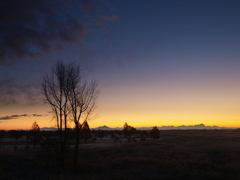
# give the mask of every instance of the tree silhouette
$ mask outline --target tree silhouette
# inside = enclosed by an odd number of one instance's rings
[[[158,139],[159,137],[160,132],[158,128],[155,126],[155,128],[154,126],[150,132],[150,137],[154,139]]]
[[[67,135],[67,127],[68,119],[67,119],[69,112],[68,96],[69,94],[69,70],[67,65],[60,61],[59,61],[51,71],[50,73],[43,76],[42,83],[41,85],[42,93],[44,96],[44,102],[48,103],[51,107],[54,118],[55,121],[58,129],[59,135],[60,155],[59,160],[60,158],[60,164],[63,168],[64,164],[65,152],[66,147]]]
[[[128,125],[126,122],[123,127],[123,134],[125,137],[129,137],[129,138],[136,133],[137,130],[133,127]]]
[[[69,63],[65,64],[62,62],[58,62],[55,68],[53,68],[50,75],[44,75],[42,83],[42,91],[46,101],[51,107],[55,118],[59,133],[60,138],[61,154],[61,165],[64,166],[65,149],[67,138],[67,134],[68,130],[67,125],[70,122],[69,119],[73,120],[76,134],[75,135],[76,142],[75,143],[75,148],[73,162],[73,166],[76,171],[77,165],[78,151],[80,131],[81,126],[90,119],[90,116],[94,110],[96,105],[96,99],[98,95],[97,84],[94,80],[90,83],[84,82],[81,76],[80,64],[73,63]]]
[[[80,137],[84,140],[85,143],[87,143],[87,140],[92,138],[92,135],[87,121],[83,123],[81,129]]]
[[[76,172],[77,168],[78,151],[79,143],[79,139],[80,127],[91,118],[90,117],[96,106],[96,100],[99,93],[97,88],[97,84],[94,80],[90,83],[84,82],[81,76],[81,73],[80,66],[76,64],[72,63],[71,63],[67,66],[69,67],[68,72],[68,77],[70,82],[69,85],[69,92],[68,96],[70,104],[70,108],[73,121],[75,125],[76,136],[75,149],[73,161],[73,167]]]
[[[40,130],[39,126],[36,121],[32,124],[31,130],[29,132],[28,138],[32,141],[34,145],[34,150],[35,148],[36,143],[38,143],[42,141],[42,134]]]

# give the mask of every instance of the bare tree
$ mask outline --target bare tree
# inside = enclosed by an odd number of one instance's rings
[[[59,143],[61,148],[60,153],[60,165],[63,166],[64,164],[65,149],[66,145],[67,137],[67,125],[68,121],[67,117],[69,113],[68,104],[68,87],[69,82],[68,73],[68,69],[66,65],[62,62],[58,62],[54,68],[52,69],[51,73],[45,75],[42,80],[42,92],[45,98],[44,99],[46,103],[50,104],[56,123],[59,133],[59,138],[60,136]]]
[[[73,167],[76,171],[77,167],[78,151],[79,144],[79,140],[80,128],[81,130],[83,124],[89,120],[91,114],[94,110],[96,106],[96,99],[99,93],[98,89],[97,88],[97,83],[94,81],[88,84],[87,82],[83,82],[81,75],[81,73],[80,66],[72,63],[69,67],[69,77],[70,81],[69,88],[69,100],[71,108],[72,117],[75,125],[76,137],[75,148],[73,162]]]
[[[53,68],[51,74],[43,76],[42,86],[42,90],[45,98],[45,102],[49,103],[52,109],[52,111],[55,117],[57,126],[59,131],[61,151],[61,156],[62,164],[64,164],[64,150],[66,145],[67,135],[67,125],[70,119],[73,120],[76,134],[75,150],[74,151],[73,166],[76,171],[77,167],[77,164],[79,141],[80,130],[83,124],[89,120],[92,113],[96,106],[96,99],[98,95],[97,82],[93,81],[89,83],[83,81],[81,75],[80,65],[73,63],[64,64],[63,62],[58,62],[55,68]]]

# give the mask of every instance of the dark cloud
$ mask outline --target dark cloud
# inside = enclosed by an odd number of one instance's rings
[[[32,114],[32,116],[36,117],[40,117],[44,115],[34,114]]]
[[[105,0],[46,0],[1,0],[0,3],[0,107],[14,105],[35,105],[41,103],[40,81],[41,75],[48,71],[48,68],[53,65],[54,61],[68,57],[71,55],[75,57],[79,60],[79,52],[83,52],[87,51],[89,47],[85,47],[84,40],[89,37],[90,41],[97,39],[91,35],[97,33],[110,32],[111,28],[108,27],[109,23],[115,22],[116,17],[110,13],[111,5],[107,5]],[[90,62],[89,58],[82,58],[85,64]],[[97,25],[96,22],[100,20],[104,23],[101,25]]]
[[[34,57],[44,52],[48,52],[59,47],[62,47],[62,43],[75,43],[86,37],[86,34],[84,26],[80,19],[73,16],[64,9],[68,10],[65,5],[65,9],[64,8],[64,1],[48,0],[35,1],[29,0],[25,0],[21,1],[17,0],[4,0],[0,2],[0,27],[1,25],[0,33],[0,59],[3,60],[18,58],[29,57]]]
[[[17,119],[21,117],[28,117],[26,116],[30,117],[32,116],[36,117],[40,117],[44,115],[36,114],[29,115],[27,114],[23,114],[21,115],[14,115],[1,117],[0,116],[0,120],[8,120]]]
[[[16,119],[20,117],[24,117],[29,115],[25,114],[21,114],[23,115],[14,115],[8,116],[0,117],[0,120],[7,120]]]
[[[63,50],[69,44],[81,43],[81,41],[87,37],[87,27],[92,21],[95,22],[99,19],[107,21],[115,21],[119,18],[116,16],[103,16],[97,15],[96,4],[97,1],[81,0],[71,0],[67,1],[61,0],[20,0],[1,0],[0,5],[0,62],[24,58],[32,58],[42,54],[49,53],[55,50]]]

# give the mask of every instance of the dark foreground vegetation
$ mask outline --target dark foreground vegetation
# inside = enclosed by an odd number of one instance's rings
[[[158,140],[146,139],[145,141],[129,142],[125,143],[125,141],[114,143],[112,140],[112,145],[104,146],[84,146],[80,145],[78,163],[78,172],[73,172],[71,168],[71,155],[73,152],[73,148],[68,148],[69,161],[67,161],[64,170],[57,167],[54,157],[54,152],[48,152],[39,147],[38,149],[29,148],[13,150],[9,150],[2,148],[0,150],[0,179],[46,179],[71,179],[75,180],[82,179],[105,179],[173,179],[240,179],[240,133],[235,131],[162,131]],[[102,142],[100,138],[96,140]]]

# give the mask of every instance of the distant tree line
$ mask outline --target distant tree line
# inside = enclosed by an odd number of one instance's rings
[[[90,140],[94,141],[94,137],[96,141],[96,139],[101,139],[105,137],[109,137],[109,136],[113,138],[116,136],[128,138],[137,135],[139,136],[142,141],[146,138],[158,139],[160,136],[160,132],[156,126],[154,127],[150,130],[138,130],[135,128],[125,123],[123,129],[121,130],[109,130],[93,129],[91,130],[88,124],[89,123],[87,123],[83,125],[82,130],[80,133],[80,139],[82,139],[82,143],[87,143],[89,139]],[[17,141],[19,140],[18,139],[24,136],[31,142],[35,145],[48,140],[53,139],[59,136],[59,135],[58,131],[54,130],[42,130],[41,132],[40,128],[36,122],[34,122],[31,129],[29,131],[23,130],[11,130],[7,131],[3,130],[0,130],[0,140],[5,137],[9,137],[13,138]],[[67,130],[68,139],[74,139],[75,137],[75,129],[69,128]]]
[[[139,135],[141,139],[147,138],[158,139],[160,136],[160,132],[156,126],[154,127],[150,130],[138,130],[134,127],[130,126],[126,123],[124,125],[123,130],[109,130],[93,129],[91,130],[88,124],[89,123],[85,123],[82,128],[82,130],[80,133],[80,140],[81,138],[83,143],[86,143],[94,138],[102,139],[102,138],[110,136],[113,137],[118,136],[122,136],[126,138],[128,138],[135,135]],[[5,137],[11,137],[15,139],[16,141],[20,138],[24,136],[29,140],[34,139],[32,140],[36,143],[43,142],[41,141],[46,140],[58,137],[59,133],[55,130],[44,130],[40,131],[39,125],[35,122],[34,122],[31,129],[29,131],[23,130],[11,130],[7,131],[3,130],[0,130],[0,140]],[[68,128],[67,131],[68,139],[73,139],[75,136],[75,129]]]

